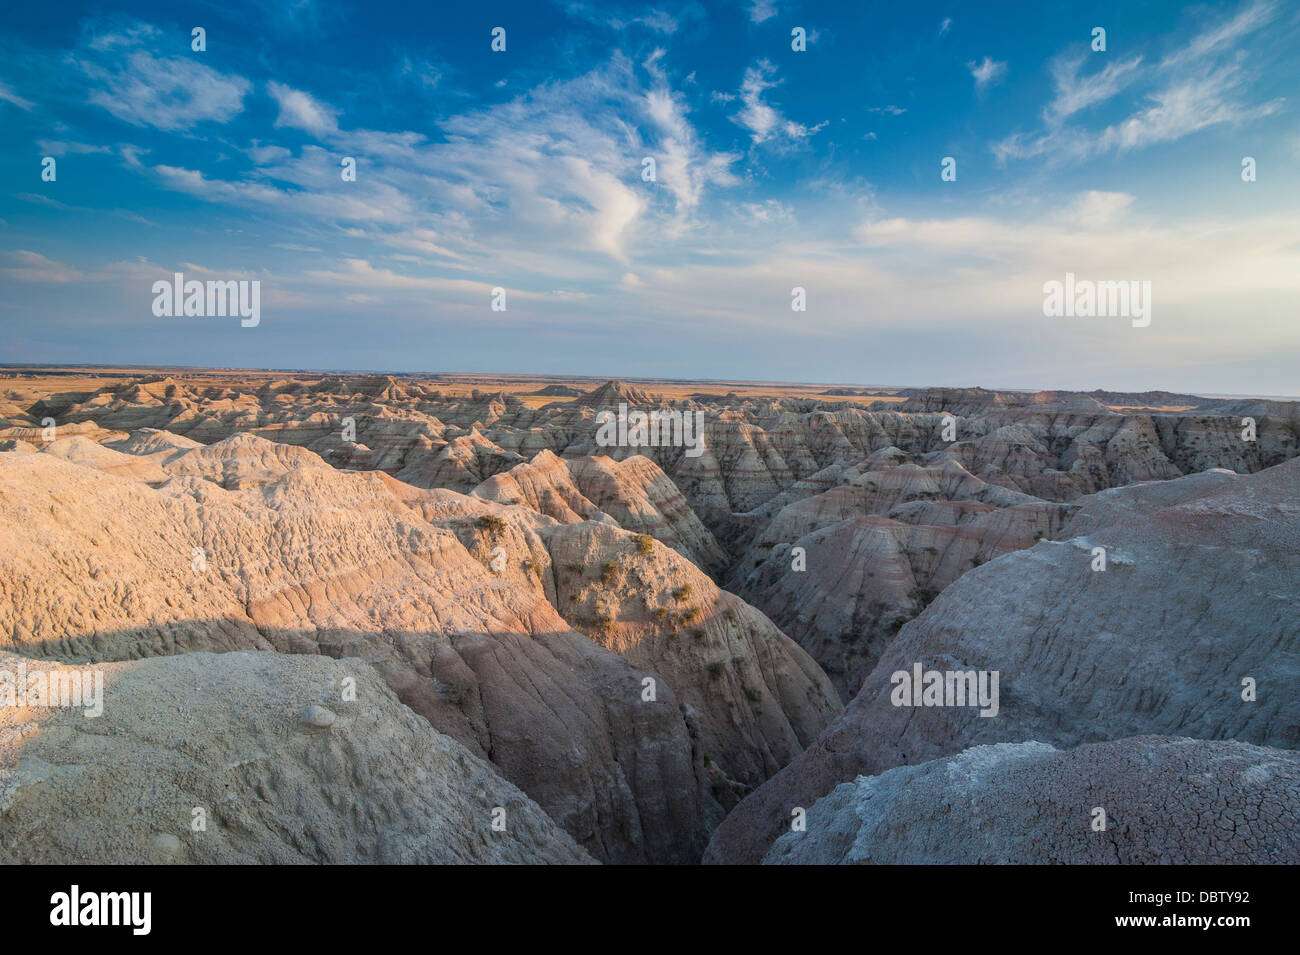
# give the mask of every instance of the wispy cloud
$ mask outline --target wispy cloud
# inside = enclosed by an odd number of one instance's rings
[[[116,58],[104,58],[100,63],[89,50],[72,59],[93,85],[88,100],[122,120],[136,126],[149,126],[170,131],[190,129],[202,122],[226,123],[243,110],[243,100],[252,85],[242,77],[222,73],[194,59],[158,56],[138,48],[123,61]],[[115,34],[98,38],[92,50],[113,50],[136,42],[133,36]]]
[[[278,82],[273,81],[268,84],[268,91],[279,105],[279,114],[275,122],[275,127],[292,127],[308,132],[320,138],[338,132],[337,111],[305,92],[291,88]]]
[[[596,25],[619,31],[635,27],[641,27],[658,34],[671,35],[679,31],[683,21],[697,19],[703,15],[703,9],[697,5],[686,5],[671,13],[659,8],[643,9],[637,4],[626,10],[620,5],[613,5],[607,0],[596,4],[573,2],[566,4],[565,11],[568,15]]]
[[[1201,60],[1208,56],[1226,51],[1239,41],[1272,21],[1277,11],[1275,0],[1258,0],[1254,3],[1244,4],[1237,14],[1203,31],[1186,44],[1167,57],[1161,65],[1164,69]]]
[[[1110,63],[1100,71],[1087,76],[1081,76],[1086,54],[1071,58],[1059,58],[1050,64],[1056,96],[1044,111],[1044,120],[1051,125],[1058,125],[1076,113],[1095,105],[1109,100],[1120,92],[1135,79],[1142,58],[1138,56]]]
[[[96,145],[77,142],[68,142],[43,139],[37,141],[37,147],[43,155],[61,157],[67,155],[100,154],[107,154],[112,152],[112,147],[105,145]]]
[[[0,101],[7,102],[25,111],[31,111],[34,104],[30,101],[17,95],[8,84],[0,80]]]
[[[245,179],[217,178],[204,170],[169,164],[147,167],[163,186],[213,202],[293,216],[298,223],[311,219],[327,230],[346,222],[354,235],[453,269],[477,265],[500,270],[506,261],[542,263],[547,255],[595,253],[622,263],[630,262],[631,244],[676,238],[690,229],[707,189],[740,184],[731,167],[741,156],[707,149],[691,121],[686,101],[662,66],[663,50],[655,50],[639,70],[623,55],[576,79],[539,86],[508,101],[446,117],[441,142],[413,132],[338,128],[337,110],[308,92],[273,82],[268,86],[281,111],[276,125],[306,129],[323,142],[294,151],[258,140],[242,150],[257,166]],[[360,162],[357,182],[341,182],[337,162],[344,149]],[[643,157],[654,158],[657,176],[648,183],[641,178]],[[545,261],[545,268],[566,268],[557,262]]]
[[[79,281],[85,278],[84,274],[76,269],[50,259],[38,253],[26,250],[17,250],[3,253],[1,261],[7,261],[8,265],[0,268],[0,273],[10,278],[22,281],[60,284]]]
[[[732,119],[750,132],[752,143],[756,146],[769,143],[779,146],[791,146],[805,140],[818,131],[825,123],[810,127],[790,120],[775,107],[764,101],[765,92],[780,85],[780,81],[774,80],[776,67],[765,58],[746,70],[739,92],[742,108]]]
[[[1254,77],[1245,55],[1231,47],[1269,22],[1276,12],[1272,3],[1256,3],[1199,33],[1152,69],[1143,70],[1140,55],[1118,60],[1089,75],[1082,72],[1088,56],[1060,56],[1050,63],[1055,96],[1043,111],[1044,129],[1034,134],[1014,133],[990,146],[999,162],[1045,156],[1058,161],[1080,161],[1095,155],[1133,150],[1156,144],[1174,141],[1213,126],[1250,121],[1277,113],[1283,101],[1277,99],[1251,103],[1249,93]],[[1141,104],[1122,119],[1100,127],[1077,124],[1076,117],[1142,83],[1147,87]]]
[[[981,93],[991,84],[998,81],[1006,74],[1007,66],[1005,62],[995,61],[986,55],[980,63],[971,62],[967,64],[975,83],[976,91]]]

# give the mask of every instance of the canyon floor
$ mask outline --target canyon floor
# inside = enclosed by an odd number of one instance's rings
[[[440,374],[398,376],[262,370],[2,367],[0,382],[0,862],[718,864],[1300,862],[1300,401],[1164,393],[1050,392]],[[611,413],[654,411],[700,422],[699,442],[609,443],[600,437]],[[26,695],[19,674],[85,688],[102,679],[102,713]],[[953,674],[997,678],[993,700],[952,699]]]

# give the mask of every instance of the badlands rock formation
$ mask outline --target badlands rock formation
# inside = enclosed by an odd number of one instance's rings
[[[786,504],[764,523],[730,579],[735,590],[764,611],[819,661],[846,700],[851,698],[901,626],[921,612],[933,597],[965,572],[1009,551],[1028,547],[1059,530],[1074,507],[1053,504],[976,479],[958,463],[951,461],[925,469],[912,464],[843,471],[834,477],[845,482]]]
[[[447,489],[527,506],[563,522],[609,516],[626,529],[650,533],[706,570],[714,579],[764,610],[828,670],[842,699],[850,699],[900,625],[921,611],[933,596],[971,567],[1055,533],[1076,498],[1142,481],[1162,481],[1218,467],[1248,474],[1290,459],[1300,448],[1300,402],[1210,400],[1187,395],[1042,392],[1031,394],[970,389],[906,389],[885,400],[865,390],[846,401],[702,394],[671,402],[647,388],[614,382],[537,407],[506,391],[444,392],[437,375],[400,380],[387,376],[298,376],[248,386],[231,377],[216,385],[163,377],[128,380],[85,391],[31,394],[11,389],[9,425],[0,438],[40,444],[40,422],[53,417],[65,437],[73,427],[118,435],[111,448],[136,453],[119,442],[126,431],[210,443],[241,433],[308,449],[333,467],[383,471],[414,487]],[[596,447],[596,415],[620,407],[704,413],[703,453],[688,456],[682,447]],[[862,571],[850,555],[883,555],[889,572]],[[793,573],[795,546],[810,559],[807,572]],[[1255,421],[1256,440],[1242,440],[1245,418]],[[878,516],[911,528],[860,520]]]
[[[518,863],[582,864],[593,861],[539,807],[487,765],[404,707],[371,669],[360,661],[268,653],[191,654],[103,665],[103,713],[89,718],[81,708],[0,708],[0,863],[393,864]],[[67,667],[0,652],[0,671],[15,673],[20,665],[89,677],[91,667]],[[493,813],[500,808],[505,827],[493,830]]]
[[[1040,742],[1060,750],[1154,733],[1298,749],[1296,616],[1299,403],[1172,395],[924,389],[790,394],[659,392],[650,383],[469,389],[448,377],[206,374],[5,382],[0,417],[0,650],[69,665],[247,651],[364,661],[437,739],[449,738],[538,805],[588,855],[609,863],[719,861],[759,862],[787,826],[792,806],[811,807],[838,786],[991,744]],[[926,668],[999,671],[1000,713],[893,707],[889,675],[920,662]],[[702,445],[598,446],[597,415],[620,407],[702,415]],[[295,844],[305,858],[343,851]],[[1107,569],[1091,570],[1101,546]]]
[[[242,431],[311,449],[333,464],[387,470],[423,487],[447,487],[464,492],[546,449],[566,458],[605,452],[616,459],[640,453],[652,458],[677,485],[707,524],[709,511],[748,512],[810,475],[836,464],[854,466],[874,452],[892,446],[915,458],[931,454],[958,461],[980,479],[1056,502],[1135,481],[1169,478],[1218,466],[1249,473],[1295,456],[1300,438],[1300,405],[1290,402],[1225,402],[1177,395],[1180,411],[1138,410],[1127,395],[1122,410],[1103,405],[1096,397],[1049,392],[1032,395],[976,389],[932,389],[915,392],[904,402],[825,402],[804,398],[716,398],[675,402],[675,409],[705,411],[705,451],[688,458],[680,447],[598,449],[594,442],[596,413],[622,404],[647,410],[663,404],[652,392],[613,381],[584,396],[535,408],[512,394],[475,391],[469,396],[443,394],[435,382],[382,377],[287,379],[257,387],[195,385],[165,377],[112,383],[94,391],[46,394],[10,421],[0,438],[24,438],[48,415],[62,427],[87,422],[124,431],[155,427],[208,444]],[[1258,441],[1241,440],[1241,419],[1248,414],[1256,419]],[[349,420],[356,433],[350,442],[343,434]],[[955,431],[944,440],[949,415]]]
[[[1300,800],[1300,753],[1237,743],[1150,736],[1087,745],[1063,752],[1039,742],[977,746],[954,756],[890,770],[839,785],[807,811],[807,830],[781,835],[764,857],[764,864],[1294,864],[1300,857],[1300,830],[1292,813]]]
[[[981,743],[1039,741],[1060,747],[1150,733],[1234,740],[1284,749],[1300,749],[1300,628],[1296,627],[1300,576],[1300,459],[1250,476],[1202,475],[1157,485],[1117,490],[1083,505],[1079,519],[1087,534],[1049,541],[1006,555],[965,574],[900,631],[841,718],[796,760],[739,805],[714,835],[707,858],[716,861],[758,861],[797,806],[807,806],[843,781],[953,754]],[[891,697],[893,674],[916,666],[942,671],[999,671],[1001,706],[995,717],[981,717],[973,707],[896,707]],[[1097,546],[1106,549],[1106,570],[1093,570]],[[1098,513],[1122,518],[1098,527]]]

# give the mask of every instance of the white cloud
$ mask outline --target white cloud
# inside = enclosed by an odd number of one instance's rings
[[[243,98],[252,87],[248,81],[238,76],[223,74],[194,59],[156,57],[143,49],[131,53],[124,64],[117,62],[107,67],[85,60],[79,64],[89,79],[99,85],[90,92],[89,100],[126,122],[138,126],[150,126],[164,130],[185,130],[204,122],[226,123],[243,110]]]
[[[400,68],[400,75],[410,78],[419,83],[421,87],[428,89],[436,88],[442,80],[444,72],[441,68],[426,60],[415,61],[409,57],[405,57]]]
[[[749,17],[752,23],[762,23],[775,16],[778,12],[774,0],[751,0],[749,11]]]
[[[638,15],[621,12],[611,13],[609,0],[594,5],[574,2],[568,3],[565,9],[567,14],[593,24],[622,32],[636,25],[667,36],[676,33],[681,25],[679,18],[686,19],[699,16],[701,10],[687,6],[680,9],[677,17],[661,9],[653,8]]]
[[[695,131],[689,121],[684,98],[670,89],[667,77],[659,68],[657,54],[646,65],[656,84],[643,95],[644,110],[657,134],[657,147],[651,151],[657,156],[658,179],[675,197],[675,215],[670,232],[680,232],[698,209],[705,189],[711,185],[729,186],[739,184],[729,167],[740,157],[726,153],[710,153],[703,148]]]
[[[1163,61],[1161,67],[1167,68],[1201,60],[1211,55],[1226,51],[1229,47],[1272,20],[1276,12],[1276,4],[1270,0],[1262,0],[1246,6],[1234,16],[1202,32]]]
[[[276,167],[279,177],[291,182],[314,162],[318,168],[313,171],[315,188],[284,190],[261,180],[233,181],[209,178],[200,171],[167,165],[151,166],[151,171],[165,187],[212,202],[226,203],[262,211],[274,211],[294,218],[309,217],[335,223],[346,221],[394,224],[411,219],[416,214],[416,207],[410,199],[389,185],[376,182],[356,184],[358,189],[322,189],[327,176],[334,175],[332,163],[327,167],[321,153],[309,153],[308,161],[296,160],[297,166]]]
[[[445,268],[575,273],[591,266],[586,253],[630,265],[633,247],[658,247],[696,228],[696,214],[708,190],[740,184],[731,167],[741,156],[707,150],[692,124],[684,97],[674,89],[661,63],[664,53],[656,50],[644,63],[644,75],[619,53],[605,66],[568,81],[541,85],[508,101],[448,117],[441,123],[442,141],[433,142],[417,132],[352,129],[347,134],[349,154],[365,157],[363,173],[355,183],[340,184],[337,155],[316,145],[305,146],[297,157],[281,147],[257,142],[244,150],[259,165],[244,181],[214,178],[204,171],[160,164],[151,170],[166,187],[217,202],[317,219],[329,229],[346,220],[349,237],[374,241]],[[276,85],[272,92],[281,103],[282,121],[327,132],[335,129],[332,112],[308,93]],[[658,174],[652,183],[641,180],[642,158],[654,157]]]
[[[981,62],[977,64],[973,62],[966,64],[974,79],[977,92],[983,92],[990,84],[999,80],[1006,73],[1007,67],[1006,62],[994,61],[990,56],[985,56]]]
[[[1062,211],[1025,222],[984,216],[923,220],[902,218],[865,220],[853,232],[859,243],[896,269],[925,271],[935,283],[969,282],[972,275],[983,274],[988,285],[1002,288],[1006,294],[993,295],[991,304],[1002,302],[1029,277],[1044,281],[1069,270],[1103,279],[1151,279],[1164,303],[1191,304],[1213,297],[1225,306],[1236,294],[1300,290],[1300,252],[1286,214],[1195,220],[1164,224],[1131,220],[1132,195],[1091,191],[1074,196]]]
[[[4,253],[4,257],[11,265],[0,269],[0,274],[22,281],[60,284],[83,280],[86,276],[76,269],[50,259],[38,253],[26,250],[15,250]]]
[[[244,151],[256,164],[263,165],[283,162],[291,158],[292,154],[290,150],[277,145],[264,145],[257,141]]]
[[[733,209],[746,225],[752,227],[794,223],[793,209],[787,204],[775,199],[768,199],[761,202],[745,202],[734,204]]]
[[[494,287],[492,283],[465,279],[407,275],[386,268],[376,267],[368,260],[356,258],[344,259],[341,267],[333,269],[309,270],[303,274],[312,281],[348,289],[353,294],[367,294],[360,291],[387,293],[403,292],[412,293],[437,292],[456,296],[462,300],[481,303],[486,307]],[[508,298],[530,301],[548,301],[557,297],[553,291],[536,292],[507,285]]]
[[[0,101],[8,102],[25,111],[30,111],[33,107],[33,103],[17,95],[8,84],[0,80]]]
[[[1248,90],[1254,75],[1246,69],[1245,53],[1233,54],[1231,46],[1268,22],[1276,10],[1271,3],[1255,3],[1219,24],[1202,31],[1153,68],[1142,70],[1142,57],[1135,56],[1108,63],[1102,70],[1082,76],[1082,67],[1093,58],[1083,56],[1059,57],[1050,64],[1055,96],[1043,111],[1044,129],[1034,134],[1016,133],[990,145],[999,162],[1045,156],[1058,160],[1082,160],[1094,155],[1138,149],[1158,143],[1174,141],[1215,125],[1239,123],[1271,115],[1281,109],[1281,99],[1251,104]],[[1078,124],[1076,118],[1090,108],[1109,101],[1144,80],[1147,87],[1142,103],[1123,118],[1096,129]]]
[[[268,82],[268,91],[278,104],[279,113],[275,122],[276,127],[290,127],[300,129],[319,137],[325,137],[338,132],[337,111],[319,101],[306,92],[296,90],[278,82]]]
[[[104,145],[94,145],[75,142],[65,142],[42,139],[37,141],[37,147],[43,154],[59,157],[69,155],[110,153],[112,150],[110,146]]]
[[[938,34],[941,37],[945,35],[949,30],[952,24],[952,18],[946,17],[940,23]]]
[[[1044,112],[1044,119],[1050,124],[1059,124],[1076,113],[1112,98],[1137,78],[1137,70],[1143,59],[1139,56],[1112,62],[1100,71],[1084,78],[1079,75],[1085,60],[1084,55],[1070,59],[1059,58],[1052,63],[1051,68],[1056,95]]]
[[[732,117],[734,122],[750,131],[752,143],[756,146],[768,143],[787,146],[799,143],[817,132],[825,123],[811,128],[788,119],[776,108],[765,102],[763,98],[765,91],[780,85],[779,81],[773,81],[777,68],[765,58],[746,70],[739,93],[743,105],[741,110]]]
[[[1065,221],[1073,223],[1083,229],[1094,230],[1113,226],[1121,220],[1136,198],[1132,195],[1125,193],[1090,190],[1079,194],[1065,212]]]
[[[77,207],[69,205],[44,194],[38,193],[16,193],[13,197],[23,201],[64,211],[90,211],[83,207]]]
[[[162,31],[152,25],[141,22],[135,22],[129,26],[116,30],[96,33],[87,45],[92,50],[99,52],[123,48],[134,48],[157,41],[162,35]]]

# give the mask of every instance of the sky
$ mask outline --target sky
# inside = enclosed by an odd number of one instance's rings
[[[1279,0],[1187,5],[1160,2],[1060,3],[547,2],[386,4],[297,0],[281,3],[10,4],[0,50],[0,362],[523,373],[1023,388],[1171,390],[1218,394],[1300,395],[1300,4]],[[153,284],[179,271],[189,280],[258,281],[261,319],[254,328],[226,316],[155,316]],[[1149,325],[1121,316],[1045,316],[1044,286],[1071,273],[1079,280],[1151,282]]]

